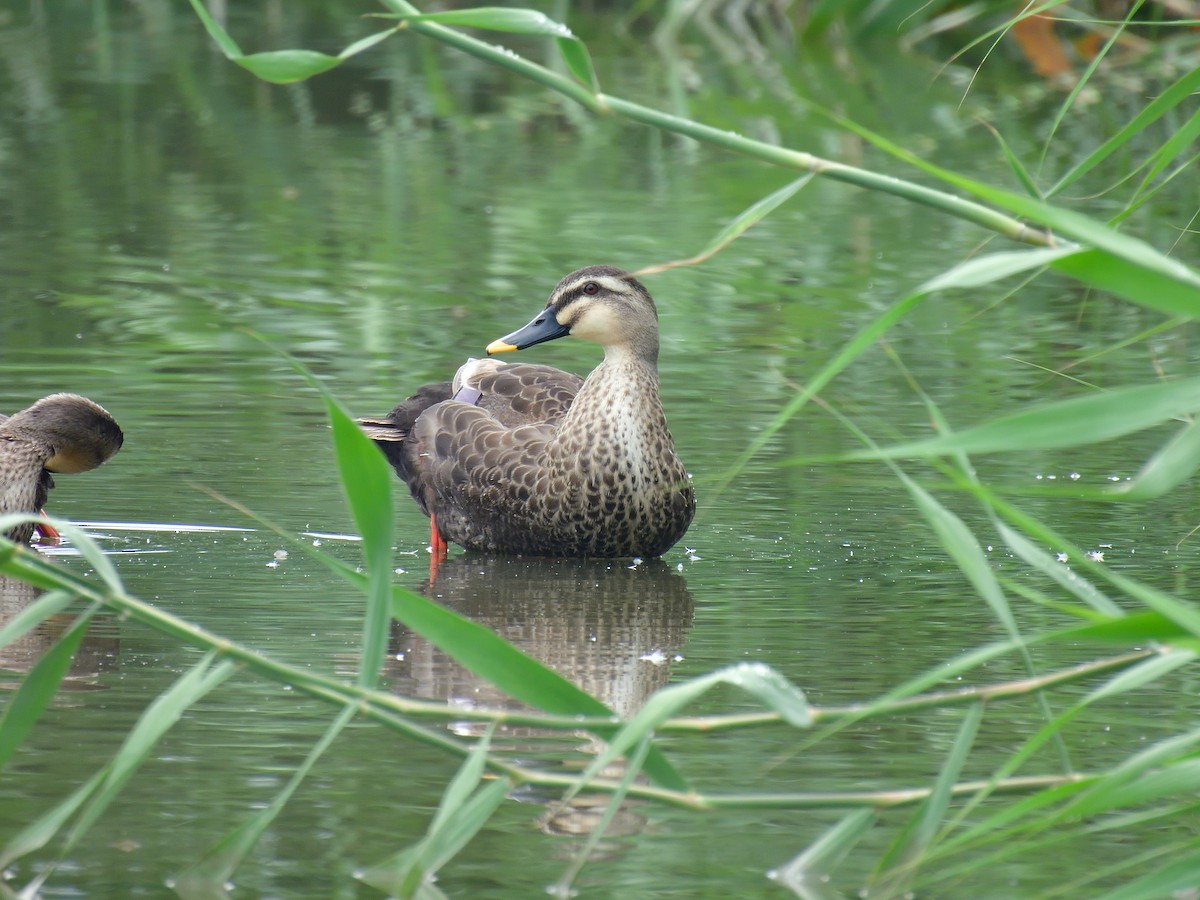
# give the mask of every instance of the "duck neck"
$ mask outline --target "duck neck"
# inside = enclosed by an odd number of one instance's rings
[[[605,358],[589,376],[568,413],[568,418],[578,422],[580,428],[607,436],[600,442],[619,447],[623,445],[636,456],[640,447],[666,431],[665,417],[659,394],[659,381],[654,359],[623,344],[606,347]],[[570,428],[564,421],[564,429]]]

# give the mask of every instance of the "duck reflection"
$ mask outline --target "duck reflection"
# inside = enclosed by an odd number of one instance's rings
[[[545,560],[468,554],[447,559],[438,569],[436,580],[423,585],[423,594],[487,627],[605,704],[624,719],[632,716],[652,693],[667,684],[671,666],[685,642],[693,618],[693,601],[683,576],[659,559],[634,564],[612,560]],[[513,709],[525,707],[471,672],[429,642],[394,622],[386,673],[398,694],[444,700],[453,705]],[[564,765],[562,733],[514,726],[497,730],[493,744],[498,751]],[[594,829],[608,798],[579,796],[567,809],[553,805],[540,824],[548,833],[585,834]],[[626,806],[610,824],[607,835],[637,833],[645,822]],[[582,769],[598,748],[594,739],[586,735],[577,767]],[[461,733],[482,733],[483,725],[459,722],[454,729]],[[521,799],[550,800],[523,793]]]
[[[115,629],[108,628],[95,616],[74,653],[66,677],[60,685],[60,691],[102,689],[97,677],[118,667],[119,641]],[[77,611],[54,614],[0,649],[0,688],[15,687],[16,677],[11,685],[5,673],[27,673],[75,622]],[[34,602],[43,593],[40,589],[7,575],[0,574],[0,627],[4,626]]]
[[[610,560],[545,560],[465,554],[442,562],[435,582],[423,585],[422,592],[433,600],[488,627],[518,648],[605,703],[622,718],[632,716],[650,694],[667,683],[670,665],[683,644],[692,620],[693,602],[683,576],[658,559],[636,564]],[[497,708],[516,708],[521,705],[474,675],[437,648],[398,623],[393,623],[388,673],[397,691],[408,695]]]

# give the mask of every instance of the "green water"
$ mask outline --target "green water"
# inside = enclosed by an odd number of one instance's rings
[[[787,174],[624,124],[582,120],[539,90],[412,39],[395,41],[308,85],[268,88],[215,54],[185,5],[154,2],[103,12],[75,2],[65,15],[10,14],[0,33],[5,63],[0,121],[0,410],[12,412],[57,389],[81,392],[109,408],[127,434],[122,453],[94,474],[59,478],[51,512],[92,525],[134,595],[282,660],[350,678],[355,670],[363,601],[317,564],[294,553],[276,560],[281,542],[209,492],[220,492],[344,559],[357,560],[319,398],[287,362],[248,332],[300,358],[354,413],[378,413],[529,319],[564,273],[593,262],[633,268],[696,254],[729,218],[790,179]],[[626,712],[658,686],[746,659],[768,662],[822,704],[862,701],[1004,631],[949,560],[896,478],[878,464],[782,465],[857,447],[842,425],[813,405],[788,423],[723,491],[719,479],[798,388],[886,306],[972,251],[986,234],[921,208],[820,180],[710,263],[649,278],[661,314],[663,398],[680,454],[696,478],[697,521],[661,566],[599,568],[454,556],[433,589],[426,587],[428,523],[397,489],[399,580],[477,618]],[[877,347],[821,393],[881,443],[930,432],[915,382],[961,427],[1033,399],[1072,394],[1074,386],[1029,363],[1111,383],[1140,378],[1157,360],[1181,371],[1198,355],[1181,337],[1088,357],[1151,325],[1152,316],[1092,298],[1047,279],[1016,296],[938,295],[888,335],[892,356]],[[242,675],[190,711],[42,891],[46,897],[171,897],[166,881],[277,793],[326,726],[329,708]],[[427,825],[455,761],[368,724],[357,724],[334,745],[235,877],[238,897],[371,897],[351,874],[417,839]],[[789,897],[765,877],[838,819],[839,812],[690,812],[635,804],[579,883],[583,897]],[[200,655],[136,625],[109,619],[93,631],[66,690],[0,779],[0,841],[65,796],[108,759],[146,705]],[[861,726],[809,751],[785,728],[665,742],[679,768],[705,790],[824,790],[927,785],[941,768],[959,717],[934,711]],[[978,460],[981,469],[1034,493],[1029,506],[1108,563],[1168,589],[1186,586],[1193,570],[1194,486],[1138,512],[1037,497],[1051,479],[1096,484],[1137,471],[1145,446]],[[1003,182],[1004,160],[949,82],[915,59],[858,60],[857,82],[804,80],[824,102],[836,96],[867,124],[901,134],[944,165]],[[584,843],[577,823],[549,821],[543,797],[509,801],[439,882],[454,897],[540,896]],[[697,57],[696,114],[725,127],[778,132],[789,145],[897,169],[777,96],[747,94],[720,60]],[[1164,696],[1139,707],[1135,694],[1107,718],[1089,712],[1075,727],[1076,766],[1101,766],[1156,735],[1186,702]],[[457,702],[503,702],[425,643],[397,628],[386,673],[393,690]],[[659,103],[666,78],[631,35],[598,58],[611,92]],[[1016,148],[1034,147],[1058,99],[1014,104],[1003,85],[980,86],[979,98]],[[1058,882],[1065,856],[1054,851],[992,869],[975,892],[1012,897]],[[984,727],[975,777],[1042,723],[1028,699]],[[279,44],[339,48],[353,15],[280,27]],[[588,747],[513,734],[511,750],[582,766]],[[597,348],[560,340],[526,357],[584,372],[597,362]],[[1119,834],[1072,848],[1075,873],[1110,859]],[[730,711],[746,704],[732,692],[708,695],[694,711]],[[1088,658],[1094,647],[1038,658],[1046,666]],[[995,681],[1024,674],[1014,659],[985,670]],[[982,520],[965,497],[943,497],[974,525]],[[250,19],[237,32],[247,45],[267,42]],[[22,884],[55,856],[16,865]],[[21,670],[39,650],[35,644],[4,664]],[[1004,572],[1021,566],[998,548],[990,555]],[[1031,609],[1027,623],[1044,627],[1052,614]],[[871,845],[890,839],[886,817]],[[55,555],[84,572],[68,548]]]

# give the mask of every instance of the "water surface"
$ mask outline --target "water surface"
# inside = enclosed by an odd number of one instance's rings
[[[110,550],[131,594],[288,663],[350,678],[356,668],[363,599],[302,553],[276,558],[282,541],[214,495],[227,496],[345,560],[358,560],[319,397],[273,347],[297,356],[356,413],[378,413],[529,319],[563,273],[592,262],[637,267],[697,253],[729,218],[788,180],[789,175],[616,122],[581,121],[539,91],[412,41],[398,41],[308,86],[264,87],[213,53],[187,9],[150,2],[89,26],[74,15],[8,20],[0,159],[0,409],[14,411],[55,390],[79,391],[109,408],[128,437],[121,453],[96,473],[59,479],[51,511],[81,521]],[[879,465],[787,464],[853,449],[854,437],[814,405],[789,422],[723,490],[722,475],[803,383],[884,307],[973,250],[987,235],[925,209],[821,181],[710,263],[648,280],[661,312],[663,396],[680,453],[694,474],[700,508],[690,534],[659,564],[560,564],[453,556],[437,584],[428,585],[427,522],[396,485],[398,581],[483,622],[627,714],[654,688],[743,660],[767,662],[824,705],[870,699],[954,654],[1005,634],[947,557],[896,478]],[[1087,358],[1148,326],[1131,307],[1080,319],[1080,297],[1047,280],[1009,300],[958,294],[931,299],[822,394],[881,443],[930,433],[917,384],[958,427],[1074,388],[1045,367],[1116,383],[1145,375],[1144,345]],[[250,677],[236,677],[188,713],[44,889],[44,896],[169,896],[165,881],[276,794],[325,728],[329,708]],[[375,896],[350,875],[420,837],[456,764],[436,752],[361,722],[334,745],[235,878],[250,897]],[[141,627],[108,618],[93,629],[65,690],[0,781],[0,837],[44,812],[108,759],[144,708],[201,654]],[[696,814],[633,804],[581,881],[582,896],[787,896],[765,878],[838,818],[837,812]],[[828,790],[927,785],[949,750],[958,716],[936,711],[861,726],[809,750],[786,728],[666,741],[679,768],[705,790]],[[1124,510],[1069,503],[1036,493],[1059,479],[1095,484],[1136,472],[1146,446],[978,460],[980,467],[1034,493],[1033,506],[1110,564],[1168,588],[1186,582],[1194,564],[1190,486],[1130,519]],[[581,847],[588,814],[553,822],[541,796],[510,801],[441,879],[451,896],[537,896]],[[958,94],[912,59],[861,65],[866,88],[847,99],[868,120],[902,125],[945,164],[989,180],[1004,167],[991,141],[954,109]],[[385,676],[392,690],[459,703],[504,702],[432,647],[396,626]],[[1130,705],[1110,722],[1085,715],[1077,726],[1077,766],[1102,766],[1159,731],[1153,712]],[[778,127],[787,143],[835,157],[865,149],[778,99],[757,97],[738,127]],[[1032,702],[1016,701],[1001,725],[986,724],[976,777],[1042,723]],[[577,740],[511,733],[508,750],[566,766],[584,765],[591,749]],[[615,94],[658,96],[660,71],[613,55],[599,60]],[[1059,858],[996,868],[984,893],[1053,886]],[[563,340],[529,351],[528,358],[584,372],[598,361],[597,348]],[[995,102],[1011,143],[1035,142],[1039,113]],[[738,119],[721,95],[722,68],[709,60],[697,106]],[[703,698],[697,713],[748,708],[745,698],[725,690]],[[1175,371],[1196,361],[1192,345],[1157,348]],[[21,671],[55,635],[50,632],[3,663]],[[943,497],[974,526],[984,521],[965,497]],[[1088,657],[1083,647],[1038,658],[1047,667]],[[995,681],[1024,674],[1014,659],[982,673]],[[1111,838],[1097,838],[1083,865],[1107,859]],[[442,97],[421,76],[433,64],[448,82]],[[994,549],[996,568],[1020,574],[1019,564]],[[1052,618],[1036,608],[1022,611],[1036,628]],[[25,880],[54,857],[17,866]],[[85,572],[81,559],[62,551],[61,563]],[[11,586],[4,602],[28,602]]]

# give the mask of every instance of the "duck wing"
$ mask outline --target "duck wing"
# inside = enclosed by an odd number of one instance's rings
[[[577,375],[544,365],[500,362],[494,359],[470,360],[457,371],[453,385],[456,393],[463,388],[473,388],[481,393],[476,404],[507,428],[538,424],[555,425],[568,410],[585,381]]]
[[[378,445],[426,515],[435,515],[439,530],[450,540],[468,547],[480,545],[472,536],[478,530],[480,511],[495,507],[502,495],[511,502],[520,496],[528,500],[530,481],[537,471],[534,462],[584,383],[581,377],[549,366],[484,360],[471,360],[457,372],[454,381],[425,385],[383,417],[363,417],[357,421],[367,435]]]

